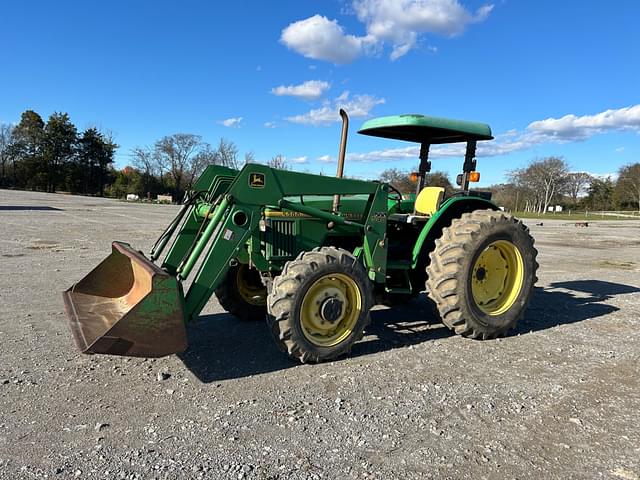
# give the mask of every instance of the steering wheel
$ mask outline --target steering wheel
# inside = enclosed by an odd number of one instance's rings
[[[388,184],[389,188],[393,193],[397,194],[397,201],[402,201],[403,196],[401,192],[395,187],[391,184]]]

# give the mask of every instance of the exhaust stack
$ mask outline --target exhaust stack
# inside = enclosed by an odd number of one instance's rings
[[[349,119],[347,113],[344,109],[340,109],[339,113],[342,119],[342,131],[340,145],[339,150],[338,163],[336,177],[341,179],[343,176],[344,164],[346,152],[347,137],[348,135]],[[339,211],[340,203],[340,195],[335,195],[333,201],[333,205],[332,209],[335,214]]]

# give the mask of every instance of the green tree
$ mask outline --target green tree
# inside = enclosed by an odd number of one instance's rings
[[[119,147],[110,137],[94,128],[89,128],[82,133],[77,142],[77,163],[81,168],[81,172],[79,175],[83,193],[97,193],[102,197],[104,194],[104,190],[108,175],[109,168],[113,164],[115,151]]]
[[[42,165],[43,159],[42,155],[44,147],[44,122],[38,113],[32,110],[28,110],[22,113],[20,121],[13,130],[12,135],[12,154],[15,158],[14,163],[14,172],[15,186],[33,189],[46,189],[46,179],[42,172]]]
[[[603,179],[593,178],[590,185],[585,203],[587,207],[593,210],[610,210],[614,208],[614,184],[610,177]]]
[[[615,187],[615,196],[620,204],[636,207],[640,213],[640,163],[636,163],[634,164],[626,165],[620,168],[618,174],[618,178]]]
[[[113,171],[113,181],[106,189],[107,196],[118,198],[124,198],[128,194],[136,194],[141,197],[144,195],[141,174],[137,169],[128,166],[119,171]]]
[[[63,169],[72,159],[77,141],[77,129],[71,122],[67,113],[63,113],[55,112],[50,116],[44,129],[42,156],[42,168],[47,192],[54,192],[61,182]]]

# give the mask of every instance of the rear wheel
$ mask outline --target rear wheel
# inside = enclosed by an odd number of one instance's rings
[[[369,311],[373,302],[372,286],[364,268],[353,255],[344,250],[331,247],[322,247],[301,254],[294,260],[287,263],[281,275],[275,278],[268,300],[268,322],[275,341],[281,350],[301,362],[317,362],[332,359],[347,353],[355,342],[362,337],[366,326],[370,322]]]
[[[533,286],[537,279],[535,275],[538,265],[536,261],[537,252],[527,227],[520,221],[503,212],[480,210],[465,214],[459,219],[453,220],[449,227],[444,229],[442,235],[436,242],[434,251],[430,255],[427,284],[428,295],[434,300],[443,323],[458,334],[473,338],[496,338],[515,326],[518,320],[523,314],[530,299]]]
[[[259,272],[255,269],[251,268],[246,264],[239,264],[229,269],[224,279],[215,291],[215,294],[222,307],[228,312],[242,320],[264,320],[266,315],[267,293],[267,289],[263,284]]]

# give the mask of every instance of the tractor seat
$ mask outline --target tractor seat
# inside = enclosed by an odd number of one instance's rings
[[[420,192],[415,201],[415,209],[417,213],[432,216],[439,208],[443,198],[445,189],[442,187],[437,187],[433,186],[431,187],[424,187]]]

